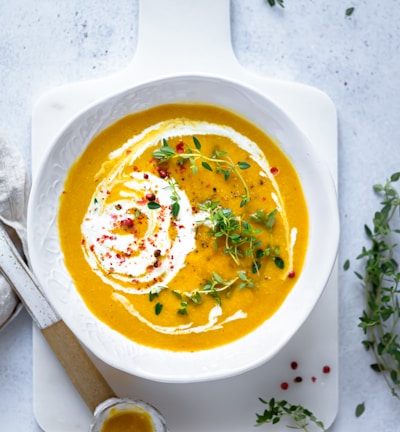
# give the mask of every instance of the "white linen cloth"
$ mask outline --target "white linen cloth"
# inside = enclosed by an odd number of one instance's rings
[[[18,247],[22,247],[23,252],[27,252],[26,239],[26,223],[27,205],[30,187],[30,181],[26,166],[20,153],[16,147],[0,136],[0,222],[7,226],[11,237]],[[0,273],[0,329],[4,327],[12,318],[15,314],[20,304],[16,295],[4,277]]]

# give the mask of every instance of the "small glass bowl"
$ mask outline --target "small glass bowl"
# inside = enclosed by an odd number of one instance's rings
[[[168,430],[164,419],[161,413],[154,407],[146,402],[139,400],[135,400],[124,398],[111,398],[103,402],[96,407],[91,425],[90,426],[89,432],[101,432],[106,420],[123,413],[147,413],[153,422],[153,428],[152,432],[168,432]]]

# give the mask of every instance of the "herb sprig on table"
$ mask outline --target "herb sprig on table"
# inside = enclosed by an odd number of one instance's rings
[[[400,350],[399,331],[400,307],[398,295],[400,291],[400,273],[395,253],[400,232],[400,195],[394,184],[400,180],[400,171],[392,175],[384,185],[377,184],[372,188],[382,197],[381,206],[374,214],[372,228],[365,224],[365,232],[370,242],[369,246],[363,248],[357,259],[365,260],[365,270],[363,274],[356,272],[357,277],[362,280],[365,291],[365,309],[360,319],[359,327],[363,329],[365,337],[362,343],[366,349],[372,351],[376,362],[370,366],[373,370],[382,374],[393,395],[400,399]]]
[[[301,429],[306,432],[309,432],[309,425],[313,424],[323,431],[326,431],[323,422],[317,419],[315,415],[312,412],[300,405],[291,404],[285,400],[277,401],[273,397],[268,401],[261,398],[258,399],[267,406],[262,414],[256,414],[257,418],[257,426],[264,424],[272,424],[274,425],[278,423],[285,417],[289,417],[295,426],[287,426],[290,428],[297,429]]]

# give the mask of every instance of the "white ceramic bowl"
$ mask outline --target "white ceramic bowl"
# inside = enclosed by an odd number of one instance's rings
[[[46,155],[32,188],[28,212],[28,236],[31,264],[45,294],[57,312],[76,335],[94,354],[110,365],[126,372],[152,380],[168,382],[189,382],[209,380],[236,375],[262,364],[276,354],[292,337],[309,315],[321,294],[328,280],[336,258],[339,236],[339,222],[335,187],[327,166],[318,156],[315,149],[287,115],[278,107],[259,93],[239,83],[216,77],[204,76],[176,76],[141,84],[94,104],[75,117],[61,132]],[[57,217],[60,194],[69,169],[95,135],[119,119],[131,113],[144,110],[157,105],[175,102],[199,102],[217,105],[241,114],[276,140],[296,168],[302,184],[308,207],[310,228],[308,249],[303,270],[295,286],[281,307],[272,317],[249,335],[222,347],[198,352],[171,352],[138,345],[105,325],[91,314],[78,294],[64,265],[57,229]]]

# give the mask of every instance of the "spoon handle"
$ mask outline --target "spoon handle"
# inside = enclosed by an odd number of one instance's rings
[[[114,392],[99,371],[75,336],[56,313],[42,293],[34,276],[15,247],[2,223],[0,223],[0,271],[13,288],[36,324],[41,331],[75,387],[92,413],[100,403],[109,398],[116,397]]]
[[[96,407],[102,402],[108,399],[117,397],[114,392],[94,364],[75,336],[62,320],[59,321],[41,331],[56,356],[68,375],[72,383],[93,414]]]

